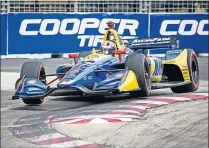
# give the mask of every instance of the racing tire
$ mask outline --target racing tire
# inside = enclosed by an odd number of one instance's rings
[[[187,49],[188,53],[187,58],[187,63],[189,71],[189,72],[191,83],[181,86],[173,87],[170,89],[175,93],[182,93],[193,92],[197,90],[199,86],[199,68],[197,56],[195,52],[191,49]]]
[[[131,97],[135,98],[149,96],[151,92],[151,80],[148,65],[147,59],[145,55],[143,54],[138,54],[134,53],[130,55],[126,58],[125,65],[125,67],[133,71],[136,75],[137,81],[141,90],[133,91],[129,92]]]
[[[22,67],[21,69],[20,78],[21,78],[25,75],[26,78],[35,78],[40,80],[44,83],[46,84],[45,68],[44,67],[42,62],[34,61],[28,61],[30,62],[25,62]],[[44,98],[37,98],[35,99],[25,98],[23,99],[22,99],[25,104],[35,105],[42,104],[44,100]],[[16,88],[18,83],[19,78],[16,83]]]

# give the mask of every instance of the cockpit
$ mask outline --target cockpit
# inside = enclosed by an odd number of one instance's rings
[[[106,48],[108,51],[108,49],[111,50],[121,50],[125,49],[125,45],[124,45],[122,40],[121,38],[116,31],[115,29],[114,31],[114,23],[111,21],[110,20],[107,24],[109,28],[109,29],[105,32],[103,41],[102,45],[100,49],[102,49]],[[105,52],[107,52],[106,50]]]

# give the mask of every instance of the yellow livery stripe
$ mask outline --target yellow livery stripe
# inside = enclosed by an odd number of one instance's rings
[[[138,89],[139,88],[139,84],[138,84],[136,75],[135,74],[132,70],[128,70],[128,73],[124,81],[119,87],[119,89],[121,92],[135,90],[133,89]]]
[[[189,82],[191,81],[190,78],[188,66],[187,59],[188,52],[187,49],[184,49],[176,58],[169,60],[164,61],[163,63],[166,64],[172,64],[177,65],[180,69],[182,73],[184,80],[184,82]]]
[[[150,68],[150,75],[152,76],[154,72],[155,68],[155,66],[154,59],[151,58],[149,59],[151,63]]]

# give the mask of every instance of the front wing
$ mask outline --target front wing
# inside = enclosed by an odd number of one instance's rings
[[[11,97],[13,100],[21,98],[28,99],[32,99],[43,98],[58,90],[73,91],[71,90],[76,91],[83,96],[103,96],[122,93],[126,93],[128,92],[140,90],[140,84],[138,84],[135,73],[134,72],[130,70],[126,70],[123,76],[124,77],[117,77],[107,80],[104,81],[98,84],[95,88],[91,90],[84,86],[80,85],[71,86],[67,87],[60,88],[58,87],[52,88],[48,86],[41,81],[37,79],[33,78],[26,78],[24,77],[16,90],[15,95]],[[152,89],[158,89],[174,87],[184,85],[191,83],[192,82],[187,82],[177,81],[175,82],[167,82],[153,83],[152,85]]]

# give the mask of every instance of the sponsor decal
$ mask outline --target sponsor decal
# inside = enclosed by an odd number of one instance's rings
[[[79,65],[76,66],[72,68],[71,69],[67,75],[68,78],[72,78],[76,77],[76,76],[80,71],[81,73],[82,67]]]
[[[93,76],[91,75],[86,78],[89,80],[93,80]]]
[[[168,36],[173,35],[177,35],[190,36],[195,35],[197,34],[202,36],[205,35],[205,36],[209,35],[208,26],[209,23],[208,20],[199,20],[201,21],[193,20],[164,20],[161,25],[160,32],[161,35],[166,35]],[[178,30],[168,30],[168,28],[175,27],[177,26],[178,28]]]
[[[66,79],[64,80],[59,84],[69,84],[74,82],[75,81],[70,79]]]
[[[155,67],[154,74],[153,72],[152,76],[161,76],[162,74],[162,61],[159,59],[154,59]]]
[[[116,78],[122,78],[124,74],[125,73],[117,73],[116,76]]]
[[[31,84],[35,84],[36,82],[36,80],[30,80],[26,83]]]
[[[169,50],[168,49],[167,54],[176,54],[181,53],[181,50]]]
[[[186,69],[182,69],[182,71],[188,71],[187,67]]]
[[[28,88],[28,91],[43,91],[38,88],[33,87],[31,87],[33,88]]]
[[[177,61],[172,60],[170,61],[165,61],[165,64],[170,64],[175,62]],[[172,58],[173,57],[169,58],[172,59]],[[169,59],[168,57],[167,60]]]
[[[184,74],[182,75],[187,75],[189,73],[186,71],[182,73]]]
[[[135,39],[133,42],[134,45],[148,45],[153,44],[151,45],[162,44],[169,44],[171,41],[171,37],[163,37],[161,38],[157,38],[143,39]]]

